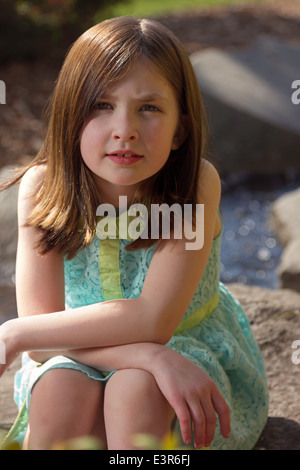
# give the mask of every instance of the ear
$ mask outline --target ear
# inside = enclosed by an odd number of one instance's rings
[[[181,115],[180,117],[180,121],[173,139],[171,148],[172,150],[176,150],[182,145],[185,140],[187,136],[186,126],[187,122],[187,117]]]

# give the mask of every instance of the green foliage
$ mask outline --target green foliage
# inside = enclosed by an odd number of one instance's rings
[[[85,30],[101,18],[101,12],[106,11],[119,2],[125,0],[0,0],[0,62],[13,59],[34,59],[39,57],[60,58],[73,41]]]

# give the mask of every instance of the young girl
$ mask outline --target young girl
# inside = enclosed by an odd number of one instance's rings
[[[16,287],[19,318],[7,322],[0,327],[0,339],[6,347],[6,364],[1,366],[1,375],[21,351],[24,363],[15,378],[15,399],[20,409],[18,418],[8,437],[10,441],[19,440],[25,449],[48,449],[56,442],[83,435],[97,436],[107,449],[133,449],[135,435],[148,432],[161,440],[178,421],[184,443],[198,447],[208,446],[212,449],[252,449],[266,423],[268,396],[263,361],[244,312],[219,279],[219,257],[222,227],[219,210],[220,182],[217,172],[207,160],[207,129],[204,109],[194,72],[183,47],[170,31],[154,21],[124,17],[108,20],[91,28],[75,42],[64,63],[53,94],[44,145],[32,164],[7,185],[21,181],[19,195],[19,237],[16,270]],[[96,233],[98,208],[114,207],[122,216],[121,195],[130,204],[143,204],[149,211],[148,235],[153,224],[150,215],[154,203],[193,208],[193,228],[197,222],[197,204],[204,205],[203,246],[194,249],[188,248],[185,231],[181,238],[175,236],[175,216],[171,221],[170,238],[164,237],[161,227],[159,240],[143,235],[134,240],[123,235],[98,238]]]

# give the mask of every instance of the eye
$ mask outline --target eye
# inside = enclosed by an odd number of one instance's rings
[[[146,105],[143,105],[141,108],[142,111],[156,112],[160,112],[160,109],[157,107],[153,105],[149,105],[150,104]]]
[[[107,102],[99,102],[97,103],[95,108],[98,110],[105,110],[112,109],[112,106]]]

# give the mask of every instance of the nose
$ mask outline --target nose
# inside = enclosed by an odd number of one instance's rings
[[[130,141],[132,142],[137,140],[139,136],[135,119],[127,114],[122,114],[116,118],[114,125],[113,135],[113,139],[117,141],[127,142]]]

